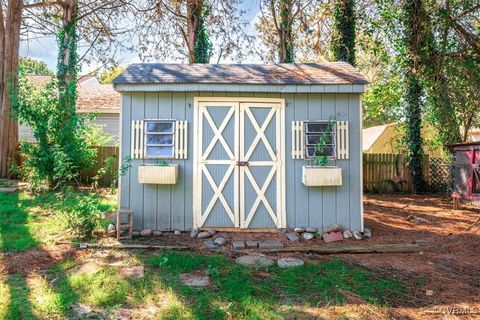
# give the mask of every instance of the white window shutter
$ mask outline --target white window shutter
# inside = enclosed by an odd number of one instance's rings
[[[188,146],[187,142],[188,136],[188,125],[187,121],[176,121],[175,130],[175,140],[174,138],[175,151],[174,153],[175,159],[187,159],[187,154]]]
[[[303,131],[304,133],[304,128],[303,121],[292,121],[292,159],[304,159],[304,144],[305,146],[304,136]]]
[[[337,155],[337,159],[349,159],[349,126],[349,122],[347,121],[337,121],[336,128],[336,139]]]
[[[144,121],[140,120],[133,120],[132,122],[131,137],[131,158],[134,159],[141,159],[143,158],[143,154],[144,132]]]

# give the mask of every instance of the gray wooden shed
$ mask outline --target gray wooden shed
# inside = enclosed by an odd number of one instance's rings
[[[189,64],[134,64],[113,81],[114,88],[121,93],[121,151],[122,165],[132,164],[120,181],[120,208],[134,211],[134,229],[173,230],[187,230],[193,228],[253,228],[262,229],[304,227],[308,226],[322,228],[339,222],[347,229],[363,231],[361,120],[361,96],[366,88],[367,81],[357,70],[346,62],[321,64]],[[320,168],[310,167],[312,157],[321,154],[329,157],[328,167]],[[314,147],[320,136],[327,137],[323,150]]]

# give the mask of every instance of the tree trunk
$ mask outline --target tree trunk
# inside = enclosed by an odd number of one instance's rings
[[[279,32],[279,43],[278,47],[279,61],[281,63],[294,63],[294,51],[292,29],[293,18],[292,15],[292,0],[280,0],[279,6],[279,10],[280,20],[278,34]]]
[[[203,7],[203,0],[187,0],[187,47],[188,51],[189,63],[196,63],[195,55],[196,33],[197,26],[199,17],[202,11]]]
[[[18,144],[18,123],[13,117],[10,94],[16,94],[18,83],[19,49],[20,41],[20,31],[22,16],[23,0],[9,0],[7,4],[6,17],[3,16],[4,9],[0,1],[0,103],[0,178],[7,178],[11,177],[11,166],[15,161]]]
[[[356,61],[355,49],[356,33],[355,0],[335,0],[334,17],[334,28],[335,30],[333,42],[333,54],[336,61],[346,61],[355,67]]]
[[[57,70],[57,74],[60,106],[65,112],[65,123],[76,111],[75,107],[76,101],[77,62],[77,46],[76,23],[78,11],[77,10],[77,0],[66,0],[62,2],[63,17],[62,29],[60,30],[58,40],[59,50]]]

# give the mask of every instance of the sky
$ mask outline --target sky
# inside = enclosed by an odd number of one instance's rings
[[[52,71],[56,71],[57,47],[55,36],[53,36],[22,41],[20,48],[20,55],[32,58],[38,60],[44,61]],[[240,7],[240,9],[245,11],[244,19],[249,22],[249,26],[246,29],[246,33],[253,35],[257,33],[254,26],[256,21],[258,21],[259,13],[259,4],[260,0],[242,0]],[[120,64],[127,64],[141,61],[136,54],[126,53],[120,56]],[[91,72],[97,69],[98,65],[94,63],[90,64],[91,65],[82,64],[81,69],[81,73],[83,74]],[[246,62],[260,62],[258,61],[243,61]],[[230,62],[234,62],[226,60],[221,62]]]

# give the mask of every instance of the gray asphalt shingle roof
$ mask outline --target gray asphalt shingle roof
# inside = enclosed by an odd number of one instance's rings
[[[120,75],[114,79],[113,84],[145,84],[168,83],[198,83],[227,84],[231,83],[246,84],[310,85],[325,84],[366,84],[367,80],[364,76],[348,63],[342,62],[319,64],[315,63],[295,64],[132,64]]]

